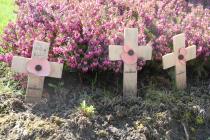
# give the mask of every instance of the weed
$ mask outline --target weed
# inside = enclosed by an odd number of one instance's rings
[[[201,116],[197,116],[195,120],[195,123],[198,125],[203,125],[205,122],[203,117]]]
[[[80,108],[79,108],[82,112],[84,116],[89,117],[93,116],[95,112],[95,109],[93,105],[87,105],[85,100],[84,99],[80,105]]]
[[[97,133],[98,136],[100,137],[104,137],[108,136],[108,132],[104,130],[99,130]]]
[[[57,125],[57,126],[61,126],[62,123],[63,125],[64,121],[64,120],[56,116],[52,116],[51,118],[51,122]]]
[[[19,94],[23,94],[23,90],[20,87],[20,82],[13,79],[15,78],[13,78],[14,74],[10,69],[11,68],[8,68],[6,64],[2,63],[0,63],[0,94],[9,94],[14,93]]]
[[[92,93],[95,88],[97,83],[98,75],[96,72],[94,79],[92,80],[91,81],[91,85]]]
[[[53,88],[55,94],[56,93],[62,93],[62,90],[64,90],[64,83],[63,82],[59,82],[58,84],[49,83],[48,86],[52,88]]]

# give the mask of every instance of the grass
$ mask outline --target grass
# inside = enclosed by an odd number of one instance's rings
[[[2,35],[4,29],[8,24],[10,21],[14,21],[16,18],[16,14],[14,13],[15,7],[16,9],[14,0],[0,0],[0,36]],[[4,93],[9,94],[14,92],[18,92],[16,90],[17,82],[13,82],[15,81],[11,79],[12,75],[10,70],[5,64],[1,63],[0,64],[0,94]],[[0,52],[2,52],[1,49],[0,47]],[[1,36],[0,38],[0,42],[1,40]]]
[[[15,93],[18,94],[23,94],[23,90],[22,92],[21,88],[19,84],[19,81],[15,80],[14,81],[13,74],[13,73],[9,67],[5,64],[1,62],[0,63],[0,95],[3,94],[11,94]]]
[[[95,109],[93,105],[90,105],[90,106],[86,104],[86,102],[84,99],[83,101],[80,105],[80,109],[85,116],[90,117],[94,115],[95,111]]]
[[[10,22],[8,21],[14,21],[16,17],[16,14],[14,13],[15,7],[14,0],[0,0],[0,34],[2,34],[4,27],[8,25],[7,24]]]

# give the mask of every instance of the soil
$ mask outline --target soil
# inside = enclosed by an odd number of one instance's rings
[[[0,94],[0,139],[3,140],[147,140],[157,140],[161,139],[176,140],[186,140],[188,134],[190,139],[203,140],[210,140],[210,78],[203,81],[196,82],[193,80],[188,84],[188,88],[184,91],[180,91],[173,88],[169,79],[163,77],[151,76],[149,80],[143,76],[138,86],[143,88],[138,88],[139,97],[132,98],[123,98],[121,95],[122,89],[121,85],[123,79],[118,77],[120,75],[112,74],[108,76],[99,75],[89,76],[94,78],[83,77],[83,75],[78,76],[75,74],[64,74],[65,79],[58,80],[47,78],[45,82],[45,88],[43,100],[36,104],[24,103],[24,96],[15,94]],[[80,108],[80,104],[84,99],[88,105],[94,105],[95,111],[92,116],[86,116]],[[107,77],[114,77],[108,80]],[[100,78],[100,82],[96,79]],[[81,81],[89,81],[90,82],[83,82]]]

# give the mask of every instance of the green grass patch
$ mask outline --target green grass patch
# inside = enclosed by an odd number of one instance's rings
[[[16,18],[16,14],[14,12],[15,8],[15,4],[14,0],[0,0],[0,34],[2,34],[4,27],[8,25],[7,24],[10,22],[8,21],[14,21]]]
[[[20,85],[20,81],[18,81],[13,78],[13,74],[14,74],[8,66],[9,65],[3,64],[5,63],[0,62],[0,95],[3,94],[23,94],[23,89],[21,89]]]

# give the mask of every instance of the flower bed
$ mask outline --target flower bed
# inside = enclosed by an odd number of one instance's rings
[[[121,70],[122,65],[122,61],[112,62],[108,60],[108,45],[113,44],[123,44],[123,31],[125,27],[134,27],[139,29],[139,33],[138,37],[139,41],[139,45],[145,45],[149,42],[152,42],[153,52],[153,61],[160,61],[163,55],[172,51],[172,37],[177,34],[182,32],[186,33],[186,41],[187,45],[195,44],[197,47],[197,57],[206,58],[210,56],[210,47],[209,19],[210,15],[209,4],[202,6],[202,2],[196,2],[196,4],[182,0],[151,0],[146,2],[143,0],[96,0],[84,0],[80,1],[76,0],[72,0],[69,2],[55,2],[51,0],[18,0],[17,3],[19,7],[18,15],[15,23],[10,23],[4,32],[0,46],[4,49],[5,55],[0,56],[0,60],[5,62],[10,63],[13,55],[20,55],[26,57],[31,57],[32,44],[35,39],[52,43],[51,44],[49,56],[50,61],[54,61],[65,62],[67,68],[73,69],[85,72],[96,70],[113,70],[117,72]],[[138,69],[141,69],[145,62],[138,60]]]

